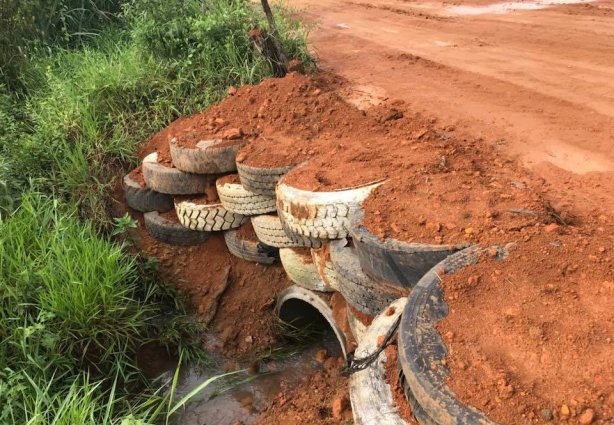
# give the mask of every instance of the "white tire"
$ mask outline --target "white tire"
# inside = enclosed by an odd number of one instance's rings
[[[355,188],[330,192],[313,192],[296,188],[286,184],[283,177],[277,186],[276,192],[277,198],[278,213],[282,222],[289,230],[301,235],[324,240],[339,239],[347,237],[351,218],[372,190],[380,185],[381,183],[367,185]]]
[[[321,278],[325,283],[336,291],[339,291],[339,287],[336,275],[330,256],[328,244],[320,248],[312,248],[311,251],[312,259]]]
[[[248,217],[228,211],[220,203],[212,204],[198,204],[186,201],[175,202],[175,209],[180,223],[185,227],[194,230],[211,232],[212,231],[223,231],[237,228],[248,221]]]
[[[237,183],[226,181],[224,177],[216,181],[216,186],[218,195],[222,204],[226,210],[242,215],[249,216],[265,214],[276,210],[276,202],[275,198],[267,195],[263,195],[252,192],[244,188],[241,183]]]
[[[307,289],[325,292],[330,292],[335,290],[323,282],[316,266],[313,261],[310,251],[306,248],[282,248],[279,253],[281,262],[288,277],[297,285]]]
[[[314,240],[307,237],[289,232],[286,232],[278,216],[274,214],[268,214],[251,217],[253,227],[260,241],[267,245],[279,248],[308,247],[320,247],[323,243],[319,240]]]

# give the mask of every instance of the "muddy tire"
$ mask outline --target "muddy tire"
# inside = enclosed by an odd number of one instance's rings
[[[146,187],[142,187],[139,183],[128,175],[126,175],[123,180],[123,189],[127,205],[134,210],[141,212],[149,212],[153,211],[164,212],[168,211],[174,208],[173,199],[170,195],[157,192]]]
[[[278,182],[283,175],[293,168],[293,166],[278,167],[274,168],[258,167],[249,166],[242,163],[237,163],[237,168],[243,187],[251,192],[272,197],[275,197],[275,189]]]
[[[367,185],[353,189],[342,190],[333,192],[312,192],[293,187],[285,183],[283,179],[279,183],[276,190],[278,211],[281,220],[288,229],[295,233],[309,237],[326,240],[338,239],[347,237],[351,217],[357,212],[362,202],[378,184]]]
[[[195,147],[191,148],[180,146],[175,140],[171,140],[170,147],[170,152],[173,164],[179,170],[190,173],[207,174],[218,174],[236,171],[236,155],[238,151],[245,143],[243,140],[232,141],[219,139],[203,140],[198,142]]]
[[[348,323],[353,336],[356,342],[360,344],[363,339],[368,327],[364,324],[353,314],[351,309],[348,307],[347,312]]]
[[[329,286],[322,280],[308,248],[281,248],[279,252],[280,258],[285,271],[291,281],[300,286],[308,289],[323,292],[330,292],[335,290]]]
[[[376,316],[393,301],[407,295],[409,290],[392,285],[386,282],[375,281],[363,273],[357,256],[353,247],[346,246],[346,241],[334,241],[330,245],[330,254],[339,287],[339,291],[344,297],[349,304],[357,310],[371,316]]]
[[[166,167],[157,163],[157,153],[154,152],[144,158],[142,165],[143,175],[147,187],[158,192],[174,195],[198,194],[203,193],[205,187],[214,181],[214,177],[206,175],[187,173],[175,168]]]
[[[326,245],[320,248],[312,248],[311,253],[314,263],[323,282],[330,287],[337,291],[339,290],[336,274],[334,270],[334,267],[330,258],[330,254],[328,246]]]
[[[331,327],[337,338],[342,350],[344,358],[347,357],[348,349],[348,339],[343,331],[336,322],[331,308],[329,304],[330,298],[329,294],[321,293],[304,288],[296,285],[292,285],[280,293],[277,299],[275,310],[276,315],[283,319],[283,309],[294,300],[302,301],[314,307],[325,319]]]
[[[444,361],[448,352],[435,326],[437,322],[444,318],[448,313],[448,307],[444,299],[439,275],[452,273],[477,261],[480,250],[473,248],[468,248],[449,257],[438,264],[422,277],[413,290],[404,309],[398,335],[399,358],[406,381],[407,399],[421,408],[422,423],[433,424],[454,424],[465,425],[474,424],[497,425],[482,412],[461,402],[456,397],[446,383],[448,371]]]
[[[360,225],[364,214],[361,210],[356,214],[352,220],[350,231],[362,269],[367,275],[375,279],[382,279],[399,286],[411,288],[436,264],[453,254],[469,246],[469,244],[449,245],[439,245],[415,243],[409,243],[392,239],[383,240]]]
[[[149,234],[157,240],[171,245],[182,246],[189,246],[203,244],[209,237],[209,233],[190,230],[179,224],[169,220],[160,215],[157,211],[144,213],[144,220],[146,228]]]
[[[235,256],[244,260],[261,264],[273,264],[278,260],[279,254],[278,249],[265,245],[258,241],[249,240],[240,238],[236,230],[230,230],[224,233],[224,238],[229,251]]]
[[[351,375],[349,383],[350,398],[355,425],[409,425],[400,415],[395,408],[395,403],[391,389],[386,380],[386,372],[385,367],[386,359],[386,352],[382,352],[375,361],[366,368]],[[407,301],[407,298],[400,298],[388,306],[395,308],[395,313],[389,316],[384,314],[379,315],[367,329],[354,354],[355,358],[362,358],[375,352],[378,345],[378,339],[381,335],[385,335],[401,313]]]
[[[306,237],[290,232],[286,232],[278,216],[274,214],[258,215],[251,218],[252,224],[259,240],[267,245],[279,248],[316,247],[322,246],[322,241]]]
[[[248,218],[242,215],[227,211],[220,203],[214,204],[197,204],[187,201],[175,202],[175,209],[180,222],[184,226],[192,230],[209,232],[218,231],[223,231],[237,228],[247,222]]]
[[[275,198],[267,195],[263,195],[252,192],[244,188],[241,183],[222,182],[218,179],[216,186],[219,197],[222,204],[226,210],[247,216],[260,215],[276,211],[276,202]]]

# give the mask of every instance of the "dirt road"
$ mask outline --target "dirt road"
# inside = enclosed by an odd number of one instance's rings
[[[433,117],[442,126],[468,137],[480,137],[516,155],[545,178],[561,198],[588,212],[596,210],[612,213],[614,209],[614,2],[608,1],[581,4],[549,5],[537,3],[425,2],[402,0],[292,0],[291,4],[303,9],[302,15],[315,24],[310,37],[322,68],[337,73],[351,81],[350,99],[367,105],[386,99],[401,99],[409,103],[412,109]]]

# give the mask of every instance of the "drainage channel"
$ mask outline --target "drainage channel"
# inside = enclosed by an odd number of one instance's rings
[[[171,423],[177,425],[229,425],[237,423],[248,425],[254,423],[258,418],[261,411],[285,389],[298,387],[314,373],[324,368],[323,361],[318,355],[324,348],[327,357],[341,357],[345,355],[345,347],[342,348],[339,331],[330,316],[327,305],[312,291],[295,290],[291,288],[280,295],[276,310],[281,320],[292,324],[300,334],[304,328],[317,335],[309,344],[301,344],[300,350],[294,350],[294,345],[277,347],[279,352],[286,352],[290,354],[274,355],[275,360],[268,360],[259,364],[259,372],[252,374],[243,374],[233,383],[214,384],[203,390],[197,395],[171,419]],[[200,367],[187,366],[180,374],[174,397],[176,402],[211,377],[227,372],[222,366],[224,361],[219,353],[212,352],[214,364],[219,365],[204,370]],[[165,372],[167,379],[172,378],[173,371],[169,366]],[[249,368],[250,364],[241,364],[238,368]],[[207,335],[208,342],[213,342],[213,336]],[[206,344],[211,347],[216,344]]]

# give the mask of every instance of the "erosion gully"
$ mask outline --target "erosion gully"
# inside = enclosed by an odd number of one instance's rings
[[[220,380],[201,391],[182,409],[172,418],[171,423],[177,425],[221,425],[236,424],[249,425],[257,421],[260,413],[283,390],[283,386],[293,388],[302,384],[314,373],[323,369],[323,362],[318,360],[319,353],[326,349],[326,356],[337,357],[342,356],[342,350],[332,329],[320,320],[317,324],[317,338],[306,344],[300,343],[299,348],[295,345],[279,346],[275,348],[285,354],[275,355],[276,359],[259,362],[256,368],[253,361],[240,363],[233,368],[238,370],[245,369],[249,372],[239,374],[231,380]],[[173,398],[177,402],[208,379],[228,372],[227,362],[219,351],[209,352],[212,359],[212,365],[208,367],[189,365],[180,371],[179,379]],[[169,392],[177,361],[168,357],[165,352],[157,350],[148,350],[146,361],[142,362],[147,376],[167,382]],[[210,333],[205,336],[206,346],[214,347],[218,345],[215,337]]]

